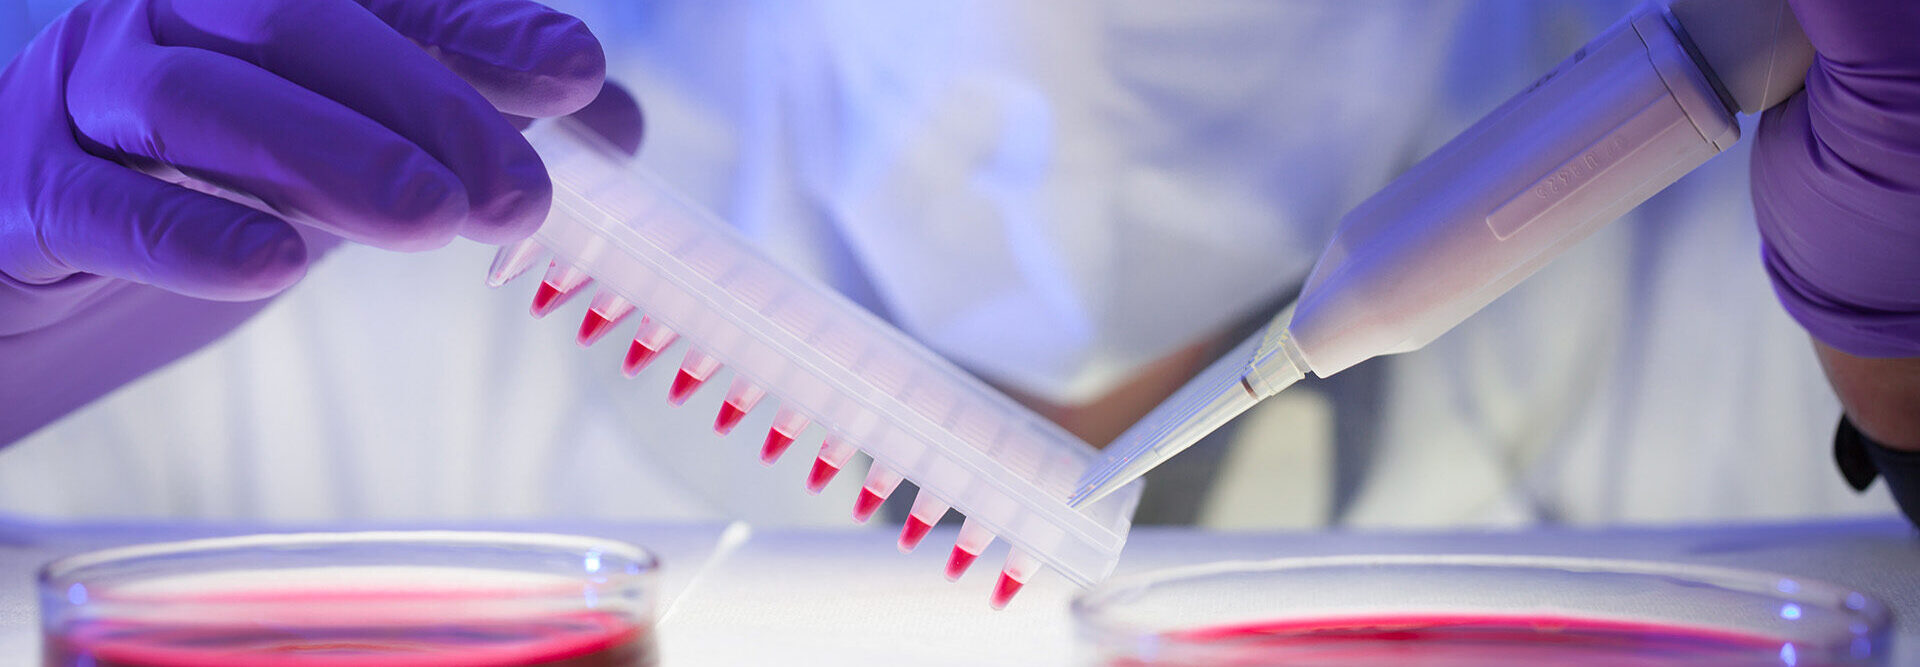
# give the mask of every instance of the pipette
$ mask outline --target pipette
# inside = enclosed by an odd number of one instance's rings
[[[1100,463],[1083,476],[1070,502],[1076,507],[1100,500],[1310,372],[1324,378],[1372,357],[1416,350],[1463,321],[1564,251],[1732,145],[1739,137],[1736,112],[1758,113],[1798,91],[1814,54],[1784,0],[1676,0],[1671,6],[1643,5],[1347,214],[1292,305],[1156,408],[1107,447]]]
[[[1098,458],[1097,450],[999,393],[835,292],[784,269],[704,209],[679,195],[639,164],[596,142],[592,132],[566,120],[538,123],[525,134],[544,160],[554,185],[553,211],[532,238],[500,249],[487,277],[497,287],[543,263],[548,267],[534,293],[531,312],[541,318],[597,286],[574,338],[590,346],[624,323],[637,319],[621,370],[632,378],[680,341],[687,341],[666,400],[677,407],[725,373],[732,376],[712,429],[726,437],[757,407],[778,403],[771,425],[756,452],[769,465],[807,433],[816,432],[820,446],[804,487],[816,495],[863,452],[873,459],[852,514],[863,524],[905,480],[920,487],[896,545],[904,552],[914,550],[951,509],[965,515],[944,573],[956,581],[993,541],[1012,547],[989,599],[1001,608],[1045,565],[1082,587],[1103,579],[1116,565],[1140,491],[1137,487],[1085,508],[1067,507],[1075,480]]]

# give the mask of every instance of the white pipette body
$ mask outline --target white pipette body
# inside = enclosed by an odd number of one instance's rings
[[[1645,4],[1347,214],[1292,306],[1119,437],[1081,479],[1071,503],[1079,506],[1123,485],[1309,373],[1325,377],[1373,357],[1416,350],[1443,334],[1608,222],[1616,219],[1735,143],[1740,133],[1735,114],[1768,108],[1799,89],[1813,54],[1784,0],[1678,0],[1671,6]]]

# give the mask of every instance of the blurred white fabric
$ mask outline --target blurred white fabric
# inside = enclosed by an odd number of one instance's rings
[[[785,260],[883,313],[937,350],[997,381],[1067,402],[1100,394],[1143,363],[1222,327],[1301,279],[1340,214],[1578,46],[1631,6],[1627,1],[1163,2],[621,2],[553,2],[587,20],[608,49],[610,73],[637,93],[650,121],[642,159]],[[613,341],[583,353],[570,343],[579,303],[538,322],[526,317],[527,281],[493,294],[479,284],[490,249],[465,243],[413,257],[346,247],[238,333],[0,452],[0,510],[51,516],[194,516],[271,519],[569,516],[612,518],[742,518],[759,523],[844,523],[853,484],[836,484],[825,501],[801,497],[804,444],[770,473],[750,454],[771,415],[762,409],[725,440],[707,430],[721,392],[710,388],[676,411],[664,403],[666,370],[622,380]],[[1633,521],[1891,512],[1883,495],[1852,496],[1826,459],[1836,407],[1801,332],[1775,306],[1758,263],[1742,150],[1723,157],[1592,240],[1426,350],[1385,360],[1385,400],[1370,469],[1336,521],[1358,525]],[[1238,447],[1286,448],[1242,461],[1324,461],[1326,426],[1266,418]],[[1270,470],[1276,495],[1262,500],[1244,480],[1218,498],[1298,506],[1301,488],[1326,489],[1324,465]],[[1325,514],[1276,509],[1272,522],[1308,526]],[[1245,511],[1207,512],[1241,528],[1260,523]]]

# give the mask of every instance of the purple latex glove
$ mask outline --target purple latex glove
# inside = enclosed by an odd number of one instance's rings
[[[214,339],[262,307],[263,300],[298,280],[316,251],[303,236],[325,245],[334,236],[396,250],[437,248],[458,235],[496,244],[527,235],[542,221],[552,193],[544,166],[501,112],[525,116],[565,115],[588,103],[601,88],[605,58],[593,35],[576,19],[521,0],[93,0],[75,8],[44,30],[0,76],[0,209],[0,441],[8,443],[95,397]],[[273,215],[161,181],[142,172],[193,179],[255,198]]]
[[[1753,194],[1763,239],[1764,260],[1784,307],[1820,342],[1857,357],[1920,357],[1920,2],[1909,0],[1794,0],[1791,4],[1818,56],[1801,92],[1762,116],[1753,157]]]

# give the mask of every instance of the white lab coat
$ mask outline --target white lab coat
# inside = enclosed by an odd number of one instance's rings
[[[995,380],[1066,401],[1099,394],[1140,364],[1227,324],[1301,279],[1337,216],[1624,12],[1626,2],[957,2],[586,2],[556,3],[584,17],[608,47],[610,74],[635,90],[650,118],[643,159],[782,258],[882,312],[931,346]],[[725,440],[707,430],[721,393],[711,387],[680,410],[665,406],[666,369],[629,381],[618,376],[619,341],[582,352],[570,343],[580,304],[538,322],[525,317],[528,281],[491,293],[478,284],[489,250],[465,242],[416,257],[346,247],[236,334],[0,452],[0,510],[36,514],[298,519],[422,519],[551,515],[808,523],[844,522],[852,482],[836,484],[825,501],[800,495],[805,444],[768,472],[751,455],[771,414],[762,409]],[[1800,332],[1773,304],[1757,261],[1741,155],[1728,155],[1600,235],[1428,349],[1386,360],[1373,461],[1343,503],[1328,502],[1325,409],[1263,419],[1238,433],[1210,517],[1237,526],[1339,522],[1352,525],[1636,521],[1889,512],[1885,498],[1854,498],[1824,461],[1835,406]],[[1235,465],[1250,461],[1318,462],[1311,465]]]

